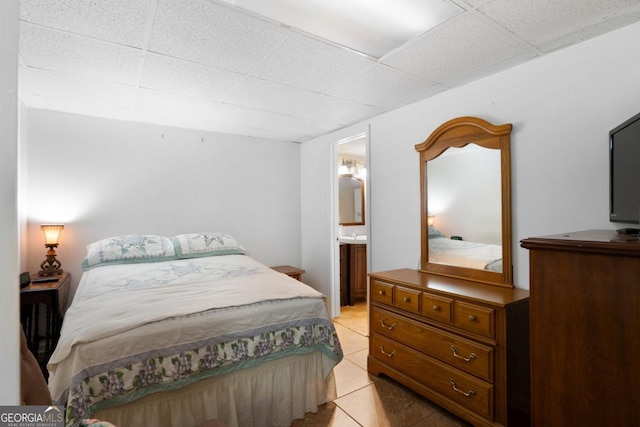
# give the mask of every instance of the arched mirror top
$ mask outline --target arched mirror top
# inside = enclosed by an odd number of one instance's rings
[[[426,272],[477,281],[500,286],[512,287],[511,218],[510,175],[510,142],[511,124],[495,125],[475,117],[459,117],[446,122],[438,127],[425,141],[415,146],[420,155],[421,197],[421,270]]]

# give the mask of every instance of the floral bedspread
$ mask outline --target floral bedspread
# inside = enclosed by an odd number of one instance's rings
[[[229,373],[283,357],[321,352],[327,361],[327,374],[342,358],[342,350],[322,295],[302,283],[267,268],[248,257],[231,255],[231,263],[237,266],[213,267],[207,264],[207,259],[172,261],[173,265],[158,265],[151,274],[144,264],[102,267],[90,271],[105,292],[101,293],[83,278],[73,304],[68,311],[63,328],[61,341],[66,340],[65,348],[57,349],[50,365],[50,388],[56,404],[66,407],[67,426],[78,426],[83,418],[91,417],[96,411],[130,402],[152,393],[176,389],[204,379]],[[147,281],[144,290],[148,296],[141,296],[139,271],[147,278],[157,274],[158,270],[181,271],[182,265],[191,276],[198,268],[208,276],[216,269],[216,277],[205,280],[196,274],[192,284],[180,278],[178,296],[171,284],[155,285]],[[101,268],[109,268],[109,274],[98,273]],[[127,312],[126,322],[116,320]]]

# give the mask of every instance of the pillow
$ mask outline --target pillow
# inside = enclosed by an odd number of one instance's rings
[[[152,235],[132,235],[134,234],[107,238],[87,245],[87,255],[82,262],[82,269],[86,270],[102,264],[118,264],[137,263],[154,262],[170,260],[176,258],[176,252],[172,241],[167,237]]]
[[[232,236],[221,233],[194,233],[190,234],[183,234],[172,237],[176,251],[177,259],[210,256],[237,254],[247,255],[248,253]]]
[[[428,229],[428,238],[430,239],[432,238],[445,237],[443,233],[442,233],[433,226],[429,224]]]

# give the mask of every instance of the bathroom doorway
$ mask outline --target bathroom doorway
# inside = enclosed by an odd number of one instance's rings
[[[356,308],[365,310],[368,299],[368,275],[370,262],[371,246],[369,203],[370,198],[369,157],[369,131],[364,131],[335,142],[333,161],[334,179],[334,216],[333,220],[334,228],[333,292],[339,299],[334,297],[333,301],[335,305],[334,316],[339,317],[343,306],[350,314]]]

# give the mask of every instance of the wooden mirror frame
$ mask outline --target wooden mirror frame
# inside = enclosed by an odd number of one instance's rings
[[[513,287],[511,228],[511,191],[510,168],[510,135],[512,128],[512,124],[494,125],[484,120],[474,117],[459,117],[446,122],[438,127],[425,141],[415,146],[420,155],[421,205],[421,271],[442,275],[461,278],[506,287]],[[438,157],[447,149],[452,147],[461,148],[472,143],[488,149],[499,149],[501,153],[502,242],[502,272],[497,272],[433,263],[429,263],[428,227],[427,162]]]
[[[339,221],[339,225],[344,226],[356,226],[365,225],[365,183],[364,179],[358,176],[351,174],[341,174],[338,178],[339,182],[341,178],[351,178],[359,181],[361,186],[361,203],[362,217],[362,221],[356,222],[347,222],[343,223]]]

